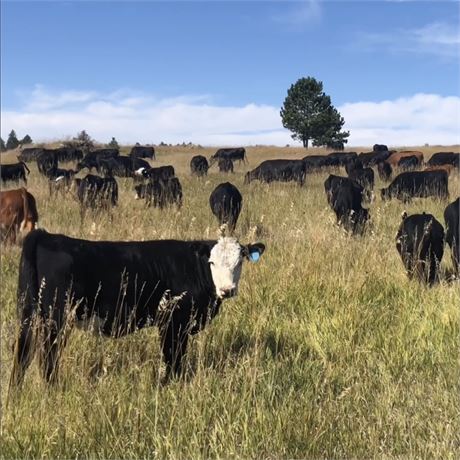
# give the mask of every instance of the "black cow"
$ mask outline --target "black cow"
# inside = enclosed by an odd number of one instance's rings
[[[454,270],[458,277],[460,273],[460,218],[459,214],[460,208],[460,198],[457,198],[454,202],[450,203],[445,209],[444,214],[444,218],[446,226],[446,241],[451,249],[451,253]]]
[[[324,186],[328,202],[331,207],[336,214],[337,224],[342,224],[345,229],[355,234],[359,234],[364,231],[364,227],[369,218],[369,214],[368,210],[362,207],[362,203],[364,188],[350,178],[333,175],[330,175],[324,183]]]
[[[21,151],[21,152],[17,157],[19,161],[23,162],[27,162],[36,161],[40,154],[44,152],[44,148],[26,148]]]
[[[48,171],[58,168],[58,159],[56,154],[54,150],[48,149],[44,149],[37,159],[37,163],[38,171],[42,174],[48,177]]]
[[[381,196],[384,201],[394,197],[407,203],[412,197],[427,197],[432,196],[444,199],[448,199],[448,178],[447,171],[427,171],[405,172],[398,175],[392,182],[388,188],[381,189]]]
[[[150,167],[149,163],[144,160],[137,158],[133,158],[125,156],[120,156],[113,158],[99,158],[96,160],[98,173],[102,174],[109,177],[111,176],[124,177],[132,177],[137,174],[137,175],[141,176],[144,170],[149,169]]]
[[[49,191],[50,195],[59,191],[68,189],[71,185],[75,175],[77,174],[77,171],[64,169],[60,168],[54,168],[47,171],[47,176],[49,180]]]
[[[19,182],[21,179],[27,185],[27,175],[31,172],[25,163],[21,161],[22,162],[11,164],[0,164],[0,171],[1,181],[5,183],[10,181],[13,182]]]
[[[266,160],[253,170],[248,172],[245,176],[244,184],[247,184],[254,180],[270,183],[274,181],[280,181],[284,182],[293,181],[297,182],[299,186],[303,186],[305,182],[305,178],[307,169],[307,164],[302,160],[291,160],[280,159],[276,160]]]
[[[241,148],[224,148],[218,149],[216,153],[210,157],[210,167],[217,160],[222,158],[226,158],[235,161],[240,161],[246,162],[246,153],[245,148],[239,147]]]
[[[409,277],[411,280],[414,276],[421,281],[432,285],[438,278],[439,274],[439,267],[444,251],[444,230],[441,224],[430,214],[415,214],[408,217],[405,211],[402,216],[402,221],[396,237],[396,247],[400,255]]]
[[[358,156],[356,152],[332,152],[326,156],[338,159],[339,163],[339,166],[344,166],[350,161],[354,159]]]
[[[357,170],[363,170],[363,164],[360,158],[355,158],[350,160],[345,164],[345,170],[348,175],[350,175],[351,172]]]
[[[380,179],[385,182],[390,180],[393,172],[391,165],[385,161],[378,163],[377,168]]]
[[[218,163],[218,167],[220,172],[229,173],[229,172],[233,173],[234,171],[233,161],[229,158],[219,158]]]
[[[460,167],[460,153],[448,152],[437,152],[432,155],[428,162],[428,166],[437,166],[446,164],[450,164],[458,168]]]
[[[98,164],[98,159],[103,159],[114,158],[119,156],[119,150],[114,148],[108,148],[106,149],[101,149],[95,150],[86,154],[81,162],[80,161],[77,165],[78,172],[79,171],[84,168],[88,168],[90,171],[94,168],[97,168]]]
[[[223,237],[216,241],[191,241],[163,240],[136,242],[89,241],[36,230],[26,237],[22,251],[19,273],[18,299],[19,333],[15,348],[11,381],[13,386],[21,384],[26,370],[32,359],[35,348],[41,351],[40,365],[43,376],[49,382],[56,380],[61,347],[65,346],[64,329],[76,325],[113,338],[118,338],[143,328],[155,325],[159,327],[164,361],[166,365],[165,380],[180,375],[189,335],[198,333],[212,320],[219,311],[222,300],[237,295],[243,259],[256,260],[264,253],[265,246],[260,243],[242,246],[235,238]],[[35,317],[40,325],[39,343],[34,347],[32,337]]]
[[[129,155],[130,157],[135,158],[149,158],[155,160],[155,158],[156,160],[154,147],[150,146],[143,146],[135,145],[137,146],[133,146]]]
[[[365,190],[369,191],[373,191],[375,181],[375,177],[374,172],[372,168],[364,168],[360,169],[358,168],[350,171],[349,175],[348,173],[349,178],[353,180],[362,186]]]
[[[199,177],[207,175],[208,169],[209,169],[209,165],[207,159],[202,155],[196,155],[191,159],[190,164],[191,174]]]
[[[161,180],[166,181],[170,178],[175,176],[175,171],[173,166],[169,165],[167,166],[163,166],[154,168],[144,169],[142,172],[142,176],[150,181],[156,181]]]
[[[72,147],[68,146],[70,147],[60,147],[56,149],[52,150],[53,151],[54,151],[58,161],[62,162],[75,161],[81,160],[83,158],[83,154],[82,150]]]
[[[362,162],[363,167],[371,167],[379,164],[387,159],[390,155],[390,151],[373,151],[371,152],[363,152],[358,155],[359,160]]]
[[[174,204],[179,208],[182,206],[183,193],[182,192],[182,187],[178,178],[174,177],[170,177],[165,180],[161,179],[149,182],[149,183],[135,186],[136,195],[136,199],[144,198],[148,206],[152,205],[161,209]]]
[[[77,197],[80,204],[80,214],[82,221],[83,219],[87,208],[94,210],[99,209],[103,209],[107,210],[114,206],[116,206],[118,202],[118,185],[116,181],[113,177],[103,178],[88,174],[82,179],[73,179],[77,186]]]
[[[421,162],[417,156],[409,156],[405,157],[402,157],[398,162],[398,163],[397,167],[404,171],[411,171],[421,166]]]
[[[230,233],[234,232],[242,206],[242,196],[238,189],[233,184],[226,182],[218,185],[213,191],[210,196],[209,201],[212,213],[217,217],[220,225],[227,224]]]
[[[374,152],[383,152],[388,151],[388,147],[386,145],[382,144],[374,144],[373,149]]]
[[[338,158],[333,158],[328,156],[322,155],[306,155],[302,160],[306,163],[306,167],[308,172],[318,172],[325,168],[337,167],[341,164]]]

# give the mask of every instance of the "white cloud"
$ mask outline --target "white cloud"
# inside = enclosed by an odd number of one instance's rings
[[[460,55],[460,28],[458,24],[451,24],[444,22],[435,22],[418,28],[410,29],[400,29],[388,31],[384,33],[366,33],[361,35],[360,39],[364,47],[372,50],[381,48],[393,53],[408,53],[427,54],[434,55],[445,58],[458,58]]]
[[[74,135],[85,128],[99,142],[108,142],[113,135],[121,143],[158,143],[162,141],[173,144],[187,142],[205,145],[295,145],[290,132],[282,127],[278,106],[248,104],[244,106],[217,106],[209,95],[195,95],[164,99],[125,90],[103,95],[92,91],[83,92],[73,91],[51,92],[40,86],[39,91],[35,88],[27,98],[28,102],[21,110],[2,110],[1,117],[3,139],[14,128],[20,137],[28,133],[36,141],[59,139]],[[417,94],[412,96],[393,100],[377,102],[351,102],[337,108],[346,120],[345,129],[350,130],[349,146],[371,145],[377,142],[397,146],[403,145],[436,144],[460,144],[460,98],[455,96],[445,97],[433,94]]]

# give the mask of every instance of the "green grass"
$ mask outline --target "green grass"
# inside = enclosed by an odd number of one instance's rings
[[[49,388],[40,379],[36,359],[28,370],[22,391],[5,404],[12,357],[11,348],[16,332],[16,290],[20,247],[2,248],[1,261],[1,458],[290,458],[345,458],[396,457],[459,458],[460,452],[459,284],[444,281],[430,289],[408,280],[394,244],[401,213],[430,212],[443,223],[442,214],[447,203],[431,199],[415,200],[408,206],[396,201],[384,204],[378,196],[370,206],[372,225],[365,236],[352,238],[334,225],[335,218],[327,204],[323,187],[326,174],[310,175],[303,190],[292,184],[242,184],[246,167],[236,165],[236,174],[224,177],[213,170],[206,179],[190,178],[188,167],[189,158],[202,150],[160,149],[158,164],[173,164],[184,188],[184,208],[161,212],[134,200],[130,180],[121,180],[120,204],[112,224],[106,216],[88,217],[82,227],[79,221],[78,206],[71,196],[49,198],[46,183],[33,167],[29,189],[37,199],[41,226],[50,231],[92,239],[132,240],[164,238],[208,238],[217,236],[217,224],[209,209],[208,196],[218,183],[229,180],[241,190],[245,201],[236,232],[242,242],[263,241],[268,248],[258,264],[245,264],[238,298],[226,301],[212,324],[190,341],[184,379],[163,387],[159,385],[163,370],[157,331],[151,328],[118,340],[100,338],[74,330],[63,354],[59,385]],[[304,156],[302,149],[247,149],[251,168],[265,158]],[[459,175],[450,177],[450,202],[459,195]],[[447,246],[442,266],[447,272],[452,267]]]

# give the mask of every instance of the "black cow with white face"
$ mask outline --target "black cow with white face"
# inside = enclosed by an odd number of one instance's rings
[[[242,206],[243,197],[237,188],[233,184],[226,182],[218,185],[211,194],[209,200],[211,211],[217,218],[220,225],[227,224],[230,233],[234,232]]]
[[[430,214],[415,214],[408,217],[405,211],[402,216],[402,221],[396,237],[396,247],[406,269],[409,279],[415,277],[420,281],[425,283],[432,284],[439,278],[439,267],[444,251],[444,230],[442,225]]]
[[[26,164],[22,162],[11,164],[4,164],[0,165],[0,173],[1,181],[5,183],[10,181],[18,183],[21,179],[27,185],[27,175],[30,171]]]
[[[460,275],[460,202],[460,198],[457,198],[454,202],[450,203],[445,209],[444,214],[444,218],[446,226],[446,241],[451,249],[452,260],[455,272],[457,276]]]
[[[387,188],[381,189],[381,196],[383,200],[388,200],[394,197],[405,202],[409,201],[414,197],[438,197],[445,200],[448,196],[448,178],[447,171],[421,171],[405,172],[398,175]]]
[[[305,180],[307,169],[307,165],[305,161],[301,160],[292,160],[279,159],[275,160],[266,160],[253,170],[248,172],[245,176],[244,184],[248,184],[254,180],[258,180],[262,182],[270,183],[274,181],[288,182],[291,181],[297,182],[299,186],[303,186],[305,184]]]
[[[141,174],[143,178],[153,182],[161,180],[166,181],[170,178],[175,177],[175,170],[173,166],[169,165],[153,168],[141,168],[136,171],[136,174]]]
[[[364,188],[359,184],[349,178],[334,175],[330,175],[324,184],[327,200],[329,204],[335,213],[338,225],[342,225],[346,230],[355,234],[359,234],[363,233],[366,223],[369,219],[369,214],[368,210],[362,207]]]
[[[209,165],[207,160],[205,156],[201,155],[196,155],[191,159],[190,164],[191,174],[199,177],[206,176],[209,168]]]
[[[165,379],[180,374],[189,336],[202,330],[218,313],[223,300],[237,295],[243,262],[246,258],[255,261],[263,254],[265,247],[262,243],[242,245],[234,238],[223,237],[216,241],[194,241],[162,240],[138,242],[88,241],[37,230],[30,233],[24,241],[19,271],[18,304],[20,327],[15,349],[11,379],[13,385],[21,384],[36,347],[41,353],[41,371],[47,381],[53,381],[57,375],[60,350],[65,344],[63,337],[64,328],[70,328],[74,324],[81,327],[92,327],[93,331],[108,337],[118,338],[143,328],[155,325],[159,327],[164,361],[166,365]],[[32,340],[34,317],[38,319],[43,334],[39,334],[39,343],[35,348]]]

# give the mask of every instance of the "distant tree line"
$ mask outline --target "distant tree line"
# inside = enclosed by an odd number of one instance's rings
[[[6,142],[6,144],[0,136],[0,151],[2,152],[8,150],[14,149],[21,145],[25,145],[30,144],[33,142],[31,137],[27,134],[20,140],[17,137],[15,130],[12,130],[9,135]]]

